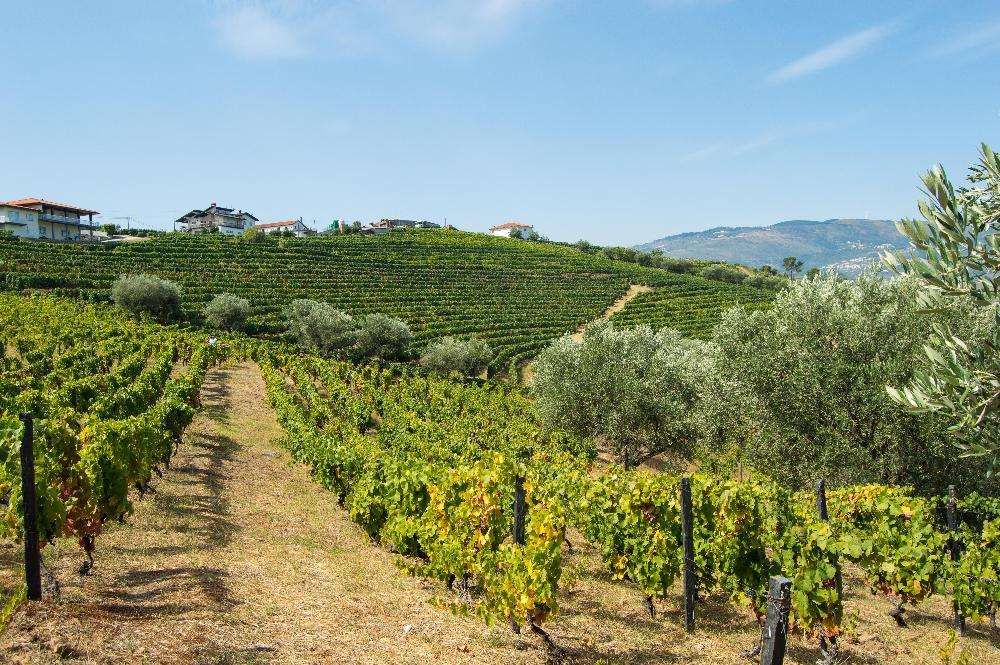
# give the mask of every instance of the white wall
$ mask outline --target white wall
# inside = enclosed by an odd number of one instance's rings
[[[512,229],[508,228],[490,231],[492,235],[500,237],[511,237],[511,233]],[[517,230],[519,235],[522,239],[527,237],[530,232],[533,228],[521,228]]]
[[[0,223],[11,222],[16,222],[18,225],[10,224],[4,224],[3,229],[12,233],[17,237],[34,238],[39,238],[38,212],[30,211],[0,206]],[[26,226],[21,226],[22,222]]]

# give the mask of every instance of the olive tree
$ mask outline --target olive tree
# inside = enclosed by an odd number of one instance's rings
[[[927,199],[919,202],[920,219],[899,221],[897,227],[910,241],[913,251],[886,254],[885,261],[898,272],[915,276],[924,287],[917,296],[922,306],[931,313],[958,300],[971,301],[987,321],[983,326],[988,332],[977,341],[947,322],[937,323],[924,350],[930,366],[914,374],[910,381],[892,382],[888,392],[896,402],[916,413],[937,413],[947,419],[956,444],[964,454],[1000,461],[1000,234],[1000,156],[983,143],[980,163],[969,170],[970,187],[956,190],[940,164],[922,177]]]
[[[734,266],[722,264],[712,264],[702,269],[699,273],[702,277],[709,279],[734,283],[741,283],[745,281],[748,275],[742,270]]]
[[[249,315],[250,309],[249,301],[228,293],[223,293],[217,295],[205,305],[204,312],[206,320],[212,325],[223,330],[237,331],[243,328]]]
[[[180,288],[176,283],[148,274],[139,274],[135,275],[122,275],[113,283],[111,293],[112,300],[118,305],[135,313],[147,313],[162,319],[169,319],[180,313]]]
[[[290,307],[286,313],[289,333],[295,337],[303,347],[327,355],[342,355],[355,344],[358,338],[358,327],[352,317],[327,303],[304,299],[299,299],[292,302]]]
[[[363,318],[357,332],[356,352],[362,358],[374,358],[384,360],[397,360],[404,358],[406,348],[412,340],[412,334],[407,324],[401,320],[382,314],[370,314]]]
[[[476,338],[465,340],[448,336],[431,343],[426,348],[420,358],[420,364],[427,369],[445,374],[458,373],[464,376],[472,376],[480,374],[485,370],[492,355],[490,347],[484,342]]]
[[[962,478],[975,485],[984,470],[958,461],[947,441],[944,423],[933,414],[906,413],[893,402],[885,390],[886,384],[899,385],[909,383],[924,357],[921,349],[935,321],[946,321],[969,331],[980,324],[967,308],[951,307],[932,318],[922,314],[914,298],[921,286],[913,279],[885,280],[872,271],[851,282],[828,274],[796,281],[777,295],[772,308],[751,312],[738,308],[725,313],[712,338],[718,348],[712,394],[705,400],[705,445],[708,450],[745,462],[791,485],[802,486],[821,477],[836,483],[875,482],[913,485],[926,492],[935,492]]]
[[[587,327],[580,343],[566,335],[546,348],[537,359],[531,388],[540,414],[549,427],[592,438],[610,447],[618,461],[632,467],[656,454],[667,450],[678,456],[687,456],[692,449],[698,436],[697,403],[708,379],[711,350],[707,344],[683,338],[677,331],[666,329],[657,332],[648,327],[618,330],[609,322],[597,322]]]

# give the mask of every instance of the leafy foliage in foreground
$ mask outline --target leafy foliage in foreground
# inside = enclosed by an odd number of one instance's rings
[[[455,606],[470,604],[485,619],[541,624],[558,606],[565,529],[572,525],[597,547],[611,576],[635,584],[650,601],[668,598],[681,570],[679,476],[592,465],[593,453],[577,439],[542,429],[530,401],[518,390],[505,385],[470,385],[287,354],[261,346],[255,350],[290,449],[298,459],[310,465],[319,481],[336,493],[351,517],[382,545],[411,557],[413,571],[443,580],[460,594]],[[974,556],[956,567],[944,554],[945,537],[935,519],[938,502],[913,496],[910,490],[876,486],[850,487],[830,494],[831,521],[818,518],[811,493],[794,493],[761,476],[740,480],[696,473],[692,478],[697,574],[702,591],[724,597],[759,614],[763,611],[768,576],[781,573],[793,579],[792,613],[798,630],[833,638],[844,630],[839,572],[843,561],[855,562],[865,571],[873,590],[913,604],[933,593],[953,591],[964,607],[992,608],[996,590],[986,582],[998,572],[994,521],[961,536]],[[529,509],[526,545],[514,544],[511,527],[514,478],[523,476]]]
[[[794,487],[807,487],[821,477],[836,485],[875,483],[913,486],[927,495],[941,494],[950,483],[968,489],[997,489],[982,460],[957,460],[945,420],[935,414],[905,412],[885,393],[886,384],[904,384],[927,364],[922,346],[936,324],[946,324],[975,341],[990,335],[990,325],[968,303],[954,302],[928,317],[915,300],[920,285],[911,279],[886,280],[874,274],[866,274],[851,282],[827,274],[797,280],[778,296],[766,311],[729,310],[715,330],[712,339],[716,351],[703,407],[703,446],[720,458],[730,455]]]
[[[967,454],[990,457],[994,462],[1000,461],[1000,233],[1000,156],[983,143],[981,162],[970,170],[971,188],[956,190],[940,165],[923,176],[928,199],[918,203],[922,220],[902,220],[896,226],[910,241],[917,255],[887,254],[884,260],[899,273],[915,275],[926,286],[919,300],[931,311],[957,299],[971,300],[991,318],[990,335],[985,339],[976,340],[942,321],[935,325],[930,343],[925,348],[931,367],[919,372],[908,384],[888,389],[894,400],[915,412],[941,413],[949,419],[958,444]]]
[[[216,350],[194,341],[194,337],[158,326],[134,323],[111,308],[77,305],[49,297],[20,297],[0,294],[0,440],[0,537],[21,537],[23,521],[19,457],[22,425],[18,415],[29,412],[34,418],[34,444],[40,535],[46,543],[63,536],[76,537],[89,556],[105,521],[124,518],[131,510],[129,491],[135,487],[143,490],[157,466],[168,464],[181,433],[193,416],[198,390]]]

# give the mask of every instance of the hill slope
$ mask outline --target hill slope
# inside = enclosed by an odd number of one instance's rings
[[[0,241],[0,287],[11,290],[42,289],[95,301],[108,300],[113,281],[121,274],[152,273],[182,285],[184,318],[198,325],[204,303],[223,291],[246,298],[253,304],[248,333],[270,337],[282,336],[286,327],[283,311],[294,298],[309,298],[329,302],[354,316],[377,312],[404,318],[414,332],[418,349],[430,339],[446,335],[477,336],[488,342],[496,353],[492,366],[496,370],[533,356],[552,339],[594,319],[635,283],[677,292],[711,294],[714,302],[732,304],[746,297],[769,298],[771,293],[737,288],[729,284],[608,259],[566,247],[450,231],[410,231],[377,236],[348,236],[296,239],[264,239],[263,243],[212,235],[171,234],[115,247],[38,242]],[[716,316],[722,307],[713,305]]]
[[[703,231],[669,236],[635,247],[645,251],[659,249],[666,255],[685,258],[712,259],[758,266],[766,264],[779,267],[784,257],[795,256],[804,261],[806,267],[827,267],[854,274],[876,259],[881,248],[907,248],[907,241],[897,231],[892,220],[831,219],[823,221],[797,220],[784,221],[765,227],[719,227]]]

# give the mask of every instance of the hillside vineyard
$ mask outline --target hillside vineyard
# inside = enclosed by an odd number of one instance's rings
[[[773,296],[769,293],[753,287],[740,285],[727,285],[724,289],[719,282],[701,279],[701,283],[690,282],[683,288],[666,288],[638,294],[624,309],[614,314],[610,319],[614,324],[626,327],[648,325],[654,328],[673,328],[690,337],[709,338],[721,312],[739,303],[749,309],[757,309],[768,306]]]
[[[184,318],[200,323],[202,306],[217,293],[228,292],[250,300],[252,307],[247,333],[265,337],[279,337],[285,332],[284,309],[296,297],[326,301],[353,315],[381,313],[402,318],[411,326],[417,347],[442,335],[476,336],[489,343],[494,352],[491,370],[504,370],[537,354],[549,341],[596,318],[634,283],[656,288],[641,308],[629,308],[622,314],[629,325],[669,323],[690,334],[705,336],[724,309],[735,304],[768,302],[771,292],[611,260],[558,245],[533,243],[451,231],[414,231],[375,236],[345,236],[328,238],[267,240],[258,243],[213,235],[169,235],[115,247],[0,241],[0,285],[8,290],[43,289],[92,301],[107,301],[113,281],[122,274],[152,273],[182,286]],[[660,304],[683,296],[686,315]]]

